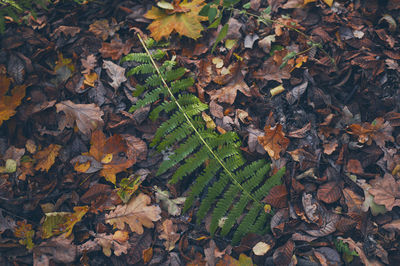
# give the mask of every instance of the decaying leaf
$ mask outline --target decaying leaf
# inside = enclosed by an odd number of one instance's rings
[[[295,245],[293,241],[290,239],[282,246],[276,249],[273,255],[274,266],[275,265],[288,265],[291,263]]]
[[[53,212],[45,214],[45,219],[42,226],[42,238],[44,239],[52,237],[54,235],[58,235],[63,234],[64,237],[68,237],[72,232],[73,228],[77,222],[79,222],[86,213],[90,207],[87,206],[77,206],[73,209],[75,213],[67,212]]]
[[[57,156],[61,148],[61,146],[56,144],[50,144],[49,146],[42,150],[37,152],[33,157],[37,160],[37,163],[35,167],[35,170],[39,170],[48,172],[51,167],[54,163]]]
[[[385,142],[387,141],[394,142],[394,139],[392,135],[393,128],[391,126],[389,121],[385,122],[383,118],[380,117],[375,119],[371,124],[366,122],[361,125],[357,124],[353,124],[349,126],[349,129],[348,133],[353,135],[357,135],[359,143],[366,143],[369,145],[371,145],[373,139],[379,147],[385,147]]]
[[[126,81],[127,79],[125,75],[125,68],[122,67],[116,64],[111,61],[104,60],[103,67],[105,69],[106,69],[108,75],[112,80],[111,84],[110,82],[109,84],[116,90],[118,89],[121,84],[122,83]]]
[[[107,19],[99,20],[98,20],[94,22],[89,26],[89,30],[93,33],[98,37],[100,37],[104,42],[108,37],[109,36],[114,36],[114,35],[120,28],[120,26],[114,18],[112,18],[111,26],[109,23]]]
[[[279,208],[283,208],[287,206],[287,195],[288,193],[285,185],[278,185],[273,187],[272,187],[268,194],[263,200],[263,202],[270,204],[272,207]]]
[[[180,239],[180,234],[176,233],[177,229],[177,226],[173,224],[174,223],[170,220],[168,219],[164,221],[162,225],[162,232],[159,236],[159,238],[165,240],[164,245],[167,251],[172,251],[175,247],[176,242]]]
[[[154,188],[156,192],[156,196],[157,202],[161,201],[162,205],[163,208],[168,210],[168,213],[171,215],[176,216],[180,215],[181,211],[181,208],[177,205],[180,205],[184,203],[186,199],[186,197],[179,197],[174,199],[170,199],[171,196],[168,190],[163,191],[156,186]]]
[[[214,100],[218,100],[218,102],[223,102],[228,103],[232,105],[236,99],[237,91],[241,92],[245,95],[249,97],[251,96],[250,88],[244,80],[244,76],[242,72],[242,65],[240,62],[236,62],[228,68],[229,72],[227,74],[214,78],[214,82],[221,85],[225,85],[224,87],[219,89],[213,90],[208,92],[212,101]]]
[[[103,116],[103,111],[101,111],[99,107],[94,104],[76,104],[68,100],[56,104],[57,112],[63,111],[66,116],[66,120],[59,123],[59,129],[62,130],[66,127],[73,127],[75,123],[80,131],[86,136],[90,136],[91,132],[97,128],[102,127],[103,123],[101,116]]]
[[[9,89],[11,82],[10,78],[3,74],[0,74],[0,127],[3,122],[11,118],[16,113],[15,109],[20,105],[22,100],[25,96],[26,85],[17,85],[10,89]]]
[[[194,0],[190,2],[186,0],[180,1],[173,1],[172,10],[161,9],[153,6],[152,9],[145,14],[145,18],[155,20],[147,27],[151,32],[151,36],[157,41],[161,40],[164,37],[168,37],[171,33],[175,32],[181,35],[194,39],[200,38],[203,27],[201,21],[209,20],[207,17],[199,16],[200,11],[204,5],[204,0]]]
[[[285,133],[282,130],[282,124],[278,124],[274,127],[272,127],[268,125],[264,127],[265,135],[263,136],[259,136],[258,139],[259,143],[261,144],[268,153],[270,157],[276,160],[280,158],[280,153],[285,151],[288,146],[290,142],[288,138],[285,137]]]
[[[103,233],[93,234],[96,236],[95,237],[94,241],[99,244],[102,248],[103,253],[108,257],[112,256],[111,255],[111,249],[113,249],[116,256],[119,256],[123,254],[127,254],[128,250],[130,247],[129,243],[127,240],[127,238],[123,239],[119,239],[118,235],[121,234],[121,231],[117,231],[113,234],[115,235]],[[128,233],[129,232],[123,231],[124,232]]]
[[[326,203],[332,203],[338,200],[341,196],[341,188],[337,182],[333,181],[332,182],[328,182],[320,186],[317,193],[318,198]]]
[[[97,60],[93,53],[89,55],[85,58],[87,59],[82,58],[81,60],[82,66],[85,69],[82,72],[82,74],[90,74],[93,69],[94,71],[95,65],[96,67]]]
[[[26,246],[26,247],[28,250],[32,250],[34,246],[33,242],[33,238],[35,234],[35,232],[36,231],[32,230],[32,226],[31,224],[27,224],[26,221],[17,221],[17,225],[15,229],[14,230],[14,236],[20,239],[19,242],[20,244]]]
[[[377,204],[384,205],[388,211],[391,211],[394,206],[400,206],[400,180],[395,180],[393,176],[389,174],[385,174],[384,178],[376,178],[373,183],[373,185],[371,181],[372,187],[367,191],[374,196],[374,200]]]
[[[33,251],[33,255],[34,265],[42,265],[46,266],[50,265],[50,260],[60,263],[66,264],[70,264],[75,261],[78,254],[77,247],[72,243],[72,239],[65,238],[64,236],[58,236],[60,237],[53,238],[47,241],[43,242],[38,246],[34,247]]]
[[[151,201],[150,197],[145,194],[141,193],[136,197],[130,200],[128,204],[122,205],[118,205],[116,209],[105,215],[106,222],[123,231],[125,227],[125,223],[128,224],[131,230],[139,234],[143,234],[143,226],[149,228],[153,228],[154,226],[153,222],[161,219],[160,212],[161,214],[161,209],[157,206],[153,205],[148,207]]]
[[[253,253],[258,256],[262,256],[264,255],[272,248],[271,245],[268,244],[264,242],[260,241],[252,248]]]
[[[118,38],[113,38],[110,43],[108,43],[104,42],[101,49],[99,50],[102,55],[103,58],[110,58],[113,60],[118,60],[120,59],[122,55],[127,55],[130,51],[133,45],[133,42],[129,40],[124,43]]]

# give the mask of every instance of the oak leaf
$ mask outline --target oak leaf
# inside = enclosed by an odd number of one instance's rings
[[[66,127],[73,127],[75,122],[78,128],[84,135],[88,136],[97,128],[103,126],[103,121],[101,117],[103,114],[99,107],[94,104],[76,104],[68,100],[56,104],[56,108],[57,112],[63,111],[65,113],[66,117],[65,121],[61,122],[59,125],[59,129],[62,130]]]
[[[164,221],[162,225],[162,232],[159,236],[160,239],[164,239],[165,240],[164,245],[167,251],[172,251],[175,247],[176,242],[180,239],[180,234],[176,233],[177,229],[177,226],[173,224],[173,222],[172,221],[167,219],[167,220]]]
[[[128,224],[131,230],[139,234],[143,234],[144,231],[143,226],[149,228],[153,228],[154,226],[153,222],[161,219],[160,215],[161,211],[160,207],[154,205],[148,206],[151,201],[150,197],[145,194],[141,193],[137,197],[130,200],[128,204],[122,205],[118,205],[116,209],[105,215],[106,222],[123,231],[125,227],[125,223]]]
[[[384,147],[386,141],[394,142],[394,137],[393,139],[392,133],[393,129],[388,121],[385,122],[383,118],[380,117],[375,119],[371,124],[366,122],[361,125],[353,124],[348,127],[348,133],[353,135],[357,135],[359,143],[366,143],[371,146],[373,139],[379,147]]]
[[[186,0],[182,1],[176,0],[173,5],[173,10],[161,9],[153,6],[151,10],[144,15],[145,18],[155,20],[147,27],[151,32],[151,36],[157,41],[161,40],[164,37],[168,37],[171,33],[176,32],[180,35],[195,39],[201,37],[201,32],[203,28],[200,21],[205,21],[209,18],[199,15],[200,10],[204,7],[204,0],[194,0],[190,2]]]
[[[49,146],[42,150],[37,152],[33,157],[38,161],[35,167],[35,170],[39,170],[48,172],[51,167],[54,163],[57,156],[61,148],[61,146],[56,144],[50,144]]]
[[[235,64],[228,68],[229,72],[225,75],[219,76],[214,79],[214,82],[221,85],[225,85],[224,87],[216,90],[209,91],[208,94],[210,95],[211,101],[216,100],[223,102],[228,103],[232,105],[236,99],[237,91],[241,92],[245,95],[249,97],[251,96],[250,88],[249,87],[244,80],[244,76],[241,70],[241,65],[238,61]]]
[[[371,181],[372,188],[367,191],[374,196],[374,200],[376,204],[384,205],[388,211],[391,211],[394,206],[400,206],[400,180],[395,180],[393,176],[389,174],[385,174],[384,178],[377,178],[373,181]]]
[[[121,84],[122,83],[126,81],[127,79],[125,75],[125,68],[122,67],[110,61],[104,60],[103,67],[106,71],[108,75],[112,80],[111,84],[110,82],[109,84],[116,90],[118,89]]]
[[[268,153],[270,157],[276,160],[280,158],[280,153],[285,151],[288,146],[290,142],[288,138],[285,137],[285,133],[282,130],[282,126],[281,124],[277,124],[276,126],[272,128],[272,127],[268,125],[264,127],[265,135],[263,136],[259,136],[258,139],[259,142],[264,148]]]
[[[120,231],[118,231],[113,234],[115,235],[103,233],[95,234],[96,239],[95,237],[94,241],[99,244],[102,248],[103,253],[108,257],[112,256],[111,255],[111,249],[113,249],[116,256],[119,256],[123,254],[121,253],[127,254],[128,250],[130,247],[129,242],[125,240],[125,241],[118,240],[118,235]],[[124,231],[123,232],[127,233],[128,232]]]
[[[22,100],[25,96],[26,85],[18,85],[13,88],[9,90],[10,84],[10,78],[6,77],[4,74],[0,74],[0,127],[3,122],[11,118],[16,113],[15,109],[20,105]]]

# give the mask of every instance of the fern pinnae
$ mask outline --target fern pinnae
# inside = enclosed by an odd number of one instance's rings
[[[211,215],[211,234],[217,232],[220,221],[224,221],[221,231],[222,236],[228,234],[236,224],[234,236],[235,241],[247,232],[261,230],[267,219],[267,215],[264,211],[264,205],[261,200],[275,183],[280,181],[282,171],[270,178],[265,178],[270,170],[270,166],[263,159],[246,166],[246,161],[240,149],[241,141],[235,132],[227,132],[219,135],[215,130],[207,129],[201,113],[208,109],[208,105],[203,103],[194,94],[183,91],[194,84],[193,78],[184,78],[187,70],[181,67],[176,67],[176,62],[174,57],[170,60],[165,60],[158,66],[152,56],[156,53],[161,54],[158,50],[152,55],[143,40],[138,36],[146,52],[147,59],[142,55],[129,57],[133,60],[141,61],[147,66],[137,67],[133,74],[147,74],[143,88],[149,91],[135,104],[134,109],[158,102],[148,116],[155,121],[162,111],[168,119],[161,124],[155,134],[151,145],[160,151],[171,149],[172,153],[162,162],[157,172],[158,176],[173,168],[175,169],[169,183],[175,183],[186,177],[194,179],[184,207],[185,212],[191,207],[197,197],[204,194],[196,215],[198,224],[209,211]],[[153,71],[148,67],[151,63]],[[242,216],[249,209],[247,214]],[[239,217],[244,217],[239,221]]]

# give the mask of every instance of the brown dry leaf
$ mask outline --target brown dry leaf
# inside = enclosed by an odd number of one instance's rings
[[[369,145],[371,145],[373,139],[379,147],[385,147],[385,142],[388,141],[394,142],[394,139],[392,135],[393,128],[390,126],[390,122],[388,121],[385,122],[383,118],[380,117],[375,119],[371,124],[366,122],[361,125],[353,124],[348,127],[350,131],[347,133],[358,136],[358,141],[361,143],[366,143]]]
[[[288,138],[285,137],[285,133],[282,130],[282,125],[278,123],[275,127],[267,126],[264,127],[265,135],[263,136],[259,136],[258,139],[259,143],[261,144],[268,153],[270,157],[276,160],[280,158],[280,153],[285,151],[288,146],[290,142]]]
[[[381,227],[387,230],[394,230],[398,232],[400,232],[400,219],[396,219],[398,220],[394,220],[390,223],[384,225]]]
[[[153,6],[151,10],[144,15],[145,18],[155,20],[147,27],[151,32],[151,36],[157,41],[161,40],[164,37],[168,37],[171,33],[175,32],[182,36],[182,35],[194,39],[201,37],[201,31],[204,29],[200,22],[207,20],[207,17],[199,16],[200,11],[204,5],[204,0],[194,0],[190,2],[186,1],[174,1],[172,10],[161,9]]]
[[[335,151],[338,146],[337,140],[336,139],[330,142],[326,143],[323,144],[324,152],[325,154],[330,155]]]
[[[216,77],[214,80],[217,84],[224,85],[224,87],[216,90],[209,91],[208,93],[210,96],[211,101],[218,100],[218,102],[223,102],[228,103],[232,105],[236,99],[237,91],[241,92],[245,95],[249,97],[252,95],[250,89],[244,80],[244,76],[241,70],[243,64],[237,62],[230,67],[228,74]]]
[[[143,262],[146,264],[151,261],[151,260],[153,256],[153,249],[150,247],[148,248],[144,250],[143,250],[142,254],[143,254],[142,258],[143,256]]]
[[[147,153],[147,148],[145,143],[139,139],[129,135],[114,135],[107,139],[102,130],[99,129],[92,133],[91,142],[91,146],[89,152],[76,157],[70,161],[72,162],[76,171],[88,173],[91,172],[95,172],[101,169],[100,175],[105,177],[106,179],[114,184],[116,183],[116,174],[122,172],[136,163],[137,157],[139,155]],[[144,148],[136,149],[143,146]]]
[[[273,57],[269,57],[263,64],[262,69],[259,70],[254,72],[253,75],[254,79],[272,80],[278,81],[279,83],[283,83],[282,79],[288,79],[291,77],[290,72],[290,68],[292,68],[288,65],[282,68],[280,68],[280,64],[278,64],[274,61]]]
[[[82,65],[84,69],[82,72],[82,74],[90,74],[92,70],[93,70],[96,65],[97,61],[96,56],[95,58],[94,54],[89,54],[86,59],[82,58],[81,61]]]
[[[358,174],[362,174],[364,173],[363,169],[359,160],[354,159],[350,159],[347,164],[347,171],[351,173]]]
[[[272,207],[279,208],[283,208],[287,206],[287,197],[288,193],[285,185],[279,185],[272,187],[268,194],[263,200],[263,202],[264,202],[271,205]]]
[[[328,182],[320,186],[317,193],[318,199],[323,201],[324,202],[329,204],[334,202],[338,200],[341,196],[341,189],[338,183],[334,181],[330,182]]]
[[[57,156],[62,146],[55,144],[50,144],[49,146],[42,150],[37,152],[33,157],[38,161],[35,167],[35,170],[45,171],[48,172],[48,171],[54,163]]]
[[[77,256],[77,247],[72,243],[72,239],[69,239],[62,236],[58,236],[60,237],[50,239],[50,240],[41,243],[40,245],[33,248],[33,261],[34,265],[50,265],[50,260],[57,263],[70,264],[74,262]]]
[[[290,238],[284,245],[276,249],[273,255],[273,259],[274,265],[288,265],[292,262],[292,258],[294,250],[295,245],[293,241]]]
[[[393,176],[389,174],[385,174],[383,178],[377,177],[375,180],[371,181],[372,188],[367,191],[374,196],[374,202],[381,205],[384,205],[388,211],[391,211],[394,206],[400,206],[400,180],[395,180]]]
[[[26,85],[19,85],[15,86],[11,89],[9,89],[10,85],[10,78],[6,77],[4,74],[0,74],[0,127],[3,122],[11,118],[16,113],[15,109],[20,105],[22,100],[25,96]]]
[[[161,219],[160,215],[161,211],[160,207],[154,205],[148,206],[151,202],[150,197],[145,194],[141,193],[137,197],[130,200],[128,204],[124,205],[118,205],[116,209],[105,215],[106,222],[123,231],[125,227],[125,223],[128,224],[131,230],[139,234],[144,234],[143,226],[149,228],[153,228],[154,226],[153,222]]]
[[[166,249],[168,252],[173,250],[175,247],[176,242],[180,239],[180,234],[176,233],[177,229],[177,226],[173,224],[174,223],[170,220],[168,219],[164,221],[162,225],[162,232],[159,236],[160,239],[164,239],[165,240],[164,245]]]
[[[113,249],[116,256],[119,256],[123,254],[121,253],[127,254],[128,250],[130,247],[130,245],[128,241],[120,241],[116,239],[115,240],[115,235],[103,233],[97,233],[99,234],[95,234],[95,238],[94,241],[99,244],[102,248],[103,253],[108,257],[112,256],[111,255],[111,249]],[[120,232],[122,231],[118,231],[115,233]]]
[[[124,43],[119,39],[117,38],[113,38],[110,43],[105,43],[105,42],[102,44],[102,48],[99,50],[102,55],[103,58],[107,58],[111,57],[113,61],[114,60],[118,60],[120,59],[122,55],[127,55],[130,51],[133,45],[133,41],[129,40]]]
[[[112,18],[112,21],[110,26],[107,19],[99,20],[96,21],[89,26],[89,30],[104,41],[109,37],[107,36],[114,36],[115,33],[120,29],[120,25],[118,24],[114,18]]]
[[[116,64],[111,61],[104,60],[103,63],[103,68],[106,69],[108,75],[112,80],[111,84],[110,82],[109,84],[116,90],[118,89],[121,84],[122,83],[126,81],[127,79],[125,75],[125,68],[122,67]]]
[[[60,26],[56,29],[55,29],[52,35],[60,36],[61,32],[62,33],[66,36],[74,37],[77,34],[81,31],[81,28],[72,26]]]
[[[104,123],[101,117],[103,114],[99,107],[94,104],[76,104],[68,100],[56,104],[57,112],[63,111],[66,116],[65,122],[59,123],[59,129],[62,130],[66,127],[73,127],[75,122],[78,128],[84,135],[88,136],[97,128],[101,127]]]

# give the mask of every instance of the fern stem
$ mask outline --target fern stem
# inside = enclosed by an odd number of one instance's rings
[[[263,207],[263,204],[260,202],[252,195],[246,190],[242,186],[239,181],[237,181],[232,172],[227,168],[222,160],[212,149],[202,136],[194,125],[189,117],[186,113],[184,109],[177,100],[175,96],[162,75],[160,70],[154,60],[151,54],[139,33],[137,35],[141,43],[149,57],[158,74],[161,79],[163,84],[167,90],[171,98],[176,104],[178,108],[183,114],[185,118],[190,126],[194,131],[197,136],[207,149],[210,153],[226,172],[236,186],[237,186],[251,199],[259,206]]]

